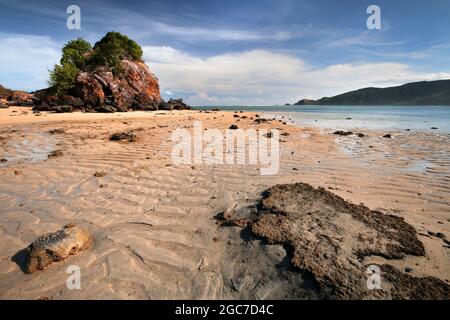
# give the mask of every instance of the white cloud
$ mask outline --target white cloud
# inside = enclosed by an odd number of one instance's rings
[[[407,64],[385,62],[380,63],[342,64],[333,65],[323,68],[314,68],[310,66],[301,59],[287,54],[261,50],[255,50],[232,53],[227,53],[205,58],[197,57],[170,47],[143,47],[144,53],[144,59],[159,77],[161,88],[175,92],[197,92],[186,98],[187,102],[193,104],[278,104],[288,102],[293,102],[301,98],[318,98],[370,86],[382,87],[402,84],[413,81],[443,79],[450,78],[450,73],[429,73],[417,71]]]
[[[0,65],[0,84],[13,89],[32,90],[45,87],[48,77],[48,70],[52,68],[54,64],[58,62],[60,57],[60,45],[49,37],[44,36],[0,34],[0,50],[1,54]]]
[[[299,30],[287,31],[286,30],[273,32],[269,31],[262,32],[253,30],[227,29],[214,28],[194,27],[179,26],[158,22],[151,22],[153,32],[158,32],[162,34],[166,34],[181,37],[186,37],[191,40],[230,41],[284,41],[302,37],[303,33]]]
[[[407,64],[386,62],[338,64],[320,68],[315,68],[296,56],[267,50],[254,50],[225,53],[207,57],[196,56],[171,47],[160,47],[144,46],[144,59],[160,80],[161,92],[168,96],[183,97],[190,104],[226,104],[230,105],[243,104],[277,104],[296,101],[301,98],[319,98],[369,86],[386,86],[397,85],[412,81],[431,80],[450,78],[450,73],[445,71],[441,73],[431,73],[417,70]],[[33,90],[45,87],[48,76],[48,71],[60,59],[60,44],[48,36],[40,36],[0,33],[0,50],[1,54],[0,65],[0,84],[16,89]]]

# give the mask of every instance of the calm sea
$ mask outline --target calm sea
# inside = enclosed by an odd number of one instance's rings
[[[296,124],[331,129],[347,130],[356,128],[374,130],[403,130],[407,129],[421,131],[432,131],[444,133],[450,133],[450,107],[434,106],[230,106],[224,107],[217,107],[221,110],[239,111],[238,110],[263,112],[271,116],[282,115],[286,116],[292,119]],[[214,107],[201,106],[193,109],[209,110]],[[439,129],[430,129],[434,127]]]

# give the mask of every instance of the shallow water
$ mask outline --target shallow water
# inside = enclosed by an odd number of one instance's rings
[[[217,107],[222,110],[235,110],[256,111],[286,116],[298,125],[340,130],[360,129],[375,130],[404,130],[409,129],[415,131],[429,131],[445,133],[450,133],[450,106],[236,106],[230,107]],[[194,109],[204,110],[213,108],[201,106]],[[434,127],[439,129],[430,129]]]
[[[15,137],[8,141],[0,157],[7,160],[7,162],[1,162],[0,166],[8,166],[16,164],[19,162],[35,162],[42,161],[48,158],[48,154],[55,149],[55,139],[50,134],[42,132],[30,132],[23,136]]]

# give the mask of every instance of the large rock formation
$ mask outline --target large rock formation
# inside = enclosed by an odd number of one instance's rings
[[[158,79],[151,71],[142,59],[143,50],[137,43],[126,36],[116,32],[109,32],[92,47],[88,42],[80,38],[68,42],[62,49],[62,56],[60,61],[50,73],[50,88],[35,92],[37,103],[34,109],[40,111],[71,112],[75,110],[90,112],[125,112],[131,110],[155,110],[190,109],[181,99],[165,102],[161,99]]]
[[[374,273],[371,261],[376,257],[382,257],[387,261],[397,262],[406,257],[423,257],[426,253],[423,243],[419,240],[415,229],[400,217],[372,210],[362,205],[355,205],[322,188],[317,189],[307,184],[298,183],[283,185],[276,185],[265,191],[257,214],[250,213],[246,216],[234,217],[233,213],[220,216],[226,224],[244,227],[248,226],[255,235],[266,240],[270,244],[283,244],[289,248],[290,260],[293,266],[313,276],[324,293],[330,298],[347,299],[450,299],[450,286],[441,280],[431,277],[415,277],[406,273],[387,263],[378,266],[382,279],[381,289],[371,290],[368,285],[369,276]]]
[[[157,110],[157,107],[161,101],[158,79],[142,61],[136,61],[122,60],[121,65],[123,70],[118,76],[114,76],[113,73],[103,66],[92,72],[80,72],[76,80],[76,87],[75,91],[78,97],[84,101],[86,106],[95,108],[104,105],[111,105],[116,111],[141,110]]]
[[[191,109],[181,99],[171,100],[167,103],[161,98],[158,79],[144,62],[125,59],[120,62],[122,69],[118,75],[114,75],[109,69],[104,66],[100,66],[92,71],[81,71],[76,78],[75,87],[72,94],[59,97],[49,94],[50,90],[44,90],[35,93],[39,101],[34,109],[41,111],[54,111],[58,112],[78,110],[89,112],[124,112],[132,110],[154,110]],[[61,106],[69,106],[72,107],[63,109]]]

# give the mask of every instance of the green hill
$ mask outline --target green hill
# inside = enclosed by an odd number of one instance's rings
[[[441,105],[450,106],[450,80],[428,81],[416,82],[394,87],[382,88],[366,88],[341,94],[333,97],[325,97],[318,100],[300,100],[294,105],[403,105],[407,106],[416,105]]]

